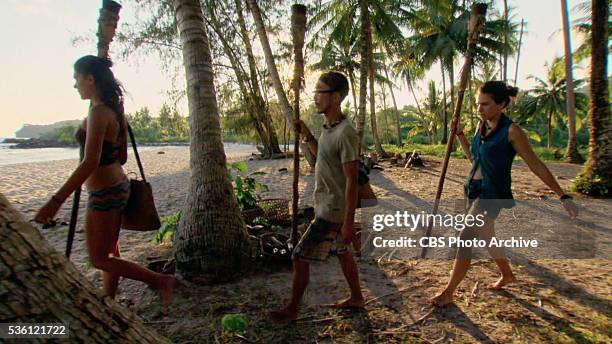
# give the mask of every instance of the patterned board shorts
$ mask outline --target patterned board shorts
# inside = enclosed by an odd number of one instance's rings
[[[345,243],[340,232],[343,224],[330,222],[320,218],[316,218],[309,226],[294,249],[292,255],[294,259],[299,258],[305,260],[320,261],[324,261],[329,257],[330,253],[343,254],[347,252],[349,248],[349,244]]]
[[[106,211],[119,208],[119,209],[123,209],[127,203],[130,193],[130,183],[126,176],[122,180],[110,186],[95,190],[90,190],[88,199],[87,208],[96,211]]]

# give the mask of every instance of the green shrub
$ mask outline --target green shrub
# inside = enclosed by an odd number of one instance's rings
[[[248,325],[248,317],[244,314],[240,313],[238,314],[228,314],[224,315],[221,321],[222,325],[223,331],[230,332],[246,332]]]
[[[612,193],[612,181],[608,180],[608,182],[596,174],[592,174],[590,175],[584,172],[578,175],[573,181],[571,187],[572,191],[579,192],[587,195],[594,196],[600,196],[609,197]]]
[[[178,211],[167,216],[162,218],[163,223],[159,230],[158,230],[154,239],[154,244],[160,245],[164,243],[172,240],[173,236],[177,229],[181,218],[182,212]]]
[[[236,162],[228,165],[228,173],[233,182],[234,192],[238,202],[239,207],[241,210],[253,208],[259,198],[256,192],[268,191],[268,187],[255,179],[254,177],[265,175],[265,172],[254,172],[247,175],[248,165],[244,162]],[[232,176],[232,171],[236,172],[233,178]]]

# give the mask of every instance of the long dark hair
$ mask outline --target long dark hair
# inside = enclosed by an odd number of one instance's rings
[[[511,97],[517,96],[519,89],[515,87],[507,85],[505,81],[487,81],[480,87],[479,91],[482,93],[489,94],[497,104],[502,104],[500,103],[505,102],[505,108],[509,105]]]
[[[97,93],[103,103],[114,111],[117,115],[117,119],[120,125],[121,133],[125,128],[125,120],[123,94],[123,87],[119,81],[115,78],[113,73],[110,68],[112,67],[112,62],[108,59],[91,55],[87,55],[78,59],[74,65],[74,70],[78,73],[84,75],[91,75],[94,79]]]

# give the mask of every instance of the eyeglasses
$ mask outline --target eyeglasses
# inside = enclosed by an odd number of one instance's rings
[[[315,92],[316,94],[329,93],[337,92],[339,90],[333,89],[329,89],[331,90],[315,90]]]

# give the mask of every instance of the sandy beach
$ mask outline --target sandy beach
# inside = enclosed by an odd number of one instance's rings
[[[409,287],[414,293],[407,296],[411,302],[401,298],[395,306],[398,313],[404,306],[419,314],[426,306],[426,298],[441,287],[451,266],[447,251],[432,250],[431,257],[440,258],[414,263],[413,257],[419,250],[393,250],[393,260],[375,260],[390,251],[376,249],[360,260],[360,271],[367,298],[376,300],[388,291],[397,294]],[[609,279],[600,279],[609,260],[612,229],[608,219],[612,209],[611,201],[579,197],[575,200],[581,207],[580,221],[575,223],[581,238],[585,240],[579,248],[588,247],[596,253],[588,259],[565,261],[560,267],[554,259],[548,263],[539,262],[538,269],[543,266],[563,276],[570,273],[572,283],[589,290],[587,294],[602,300],[609,299]],[[363,210],[363,223],[372,212],[391,212],[394,208],[413,212],[430,211],[442,162],[436,157],[424,156],[425,167],[409,169],[381,163],[382,170],[373,170],[370,179],[379,200],[379,207]],[[205,303],[216,302],[216,297],[229,300],[227,311],[242,311],[250,314],[254,321],[266,321],[260,307],[277,307],[288,291],[291,271],[287,270],[269,275],[251,277],[235,284],[199,288],[197,292],[178,291],[175,310],[180,314],[193,314],[193,299],[197,295],[207,295]],[[32,218],[37,210],[63,183],[76,165],[76,160],[53,161],[2,166],[0,176],[0,190],[26,218]],[[535,206],[503,211],[498,220],[502,236],[508,236],[502,229],[520,221],[541,233],[554,233],[544,237],[552,239],[557,228],[556,221],[565,217],[563,210],[553,193],[529,171],[523,162],[517,161],[513,169],[513,190],[515,197],[522,202],[540,202]],[[189,174],[189,154],[185,147],[166,147],[140,154],[148,177],[152,185],[158,210],[162,216],[181,209],[187,190]],[[315,317],[325,317],[325,312],[314,306],[341,297],[345,291],[338,265],[333,259],[316,267],[312,275],[313,286],[308,288],[305,298],[307,313]],[[228,157],[229,161],[247,160],[249,172],[262,171],[266,174],[258,179],[269,187],[269,191],[262,194],[262,198],[287,198],[291,196],[292,160],[250,160],[248,155],[236,154]],[[170,248],[152,244],[153,232],[138,232],[122,231],[120,241],[123,257],[142,263],[169,256]],[[120,303],[132,308],[146,319],[154,313],[151,304],[157,304],[156,295],[138,282],[124,280],[121,284]],[[464,180],[469,171],[469,161],[453,159],[450,164],[442,199],[453,202],[462,198]],[[187,322],[174,318],[169,324],[153,325],[160,332],[178,341],[201,326],[210,327],[210,331],[219,331],[218,324],[202,318],[194,319]],[[89,278],[99,284],[100,273],[87,265],[87,254],[84,245],[83,221],[79,221],[71,261]],[[301,167],[300,182],[300,205],[313,204],[314,174],[304,161]],[[520,277],[540,283],[555,283],[551,277],[548,281],[535,277],[543,271],[530,269],[530,263],[544,257],[532,257],[518,250],[510,254],[511,260],[526,267],[520,273],[533,275]],[[548,163],[549,167],[563,188],[567,187],[581,166],[561,163]],[[67,233],[67,225],[41,230],[49,242],[60,251],[64,250]],[[470,289],[478,278],[494,279],[495,272],[494,263],[481,263],[467,279],[465,289]],[[57,216],[62,220],[68,222],[72,202],[70,197]],[[264,302],[246,309],[237,301],[251,297]],[[578,271],[587,267],[596,275],[593,279],[585,278]],[[137,171],[135,161],[131,158],[125,166],[125,171]],[[377,312],[378,301],[371,303],[371,317],[384,316]],[[564,301],[574,295],[566,291],[559,294]],[[458,300],[463,300],[470,291],[461,289]],[[319,331],[318,324],[308,324],[306,330]],[[445,321],[438,319],[432,330],[444,325]],[[389,323],[375,324],[381,329],[392,327]],[[236,294],[227,291],[242,287],[243,292]],[[83,195],[80,208],[82,218],[85,206]],[[212,341],[211,337],[202,334],[201,341]],[[390,229],[384,233],[390,237],[397,233]],[[492,335],[497,341],[505,338]]]

